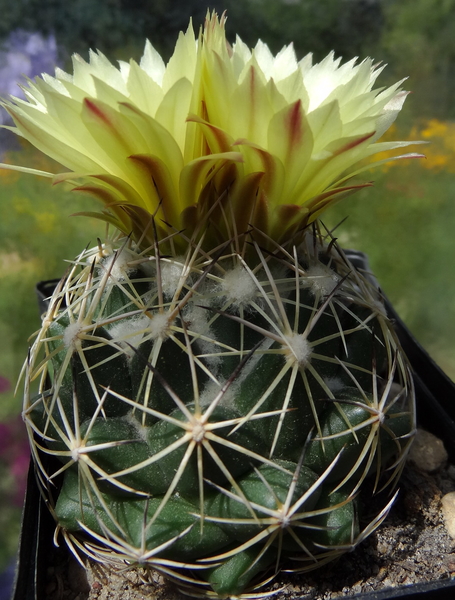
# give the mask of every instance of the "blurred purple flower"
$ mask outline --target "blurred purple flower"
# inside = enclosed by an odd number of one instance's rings
[[[24,77],[32,78],[44,72],[52,72],[58,64],[58,52],[55,38],[52,34],[46,38],[39,33],[17,30],[12,32],[0,48],[0,96],[11,95],[24,98],[24,94],[17,83],[24,82]],[[1,111],[0,121],[5,122],[8,118],[6,111]]]

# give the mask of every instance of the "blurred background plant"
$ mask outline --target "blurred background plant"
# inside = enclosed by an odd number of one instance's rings
[[[332,229],[348,215],[347,219],[335,232],[342,244],[367,252],[382,287],[415,335],[453,379],[455,375],[455,278],[452,270],[455,259],[455,202],[455,8],[455,0],[238,0],[23,0],[0,0],[0,95],[21,93],[15,82],[43,71],[52,72],[55,64],[70,69],[70,56],[74,51],[87,58],[89,48],[98,48],[112,59],[140,58],[146,36],[165,57],[169,56],[179,30],[185,29],[191,16],[196,27],[203,22],[207,7],[228,11],[227,32],[232,41],[236,33],[251,47],[259,37],[275,52],[292,40],[299,58],[311,50],[318,61],[331,50],[344,58],[372,56],[388,65],[381,77],[384,86],[409,75],[404,87],[413,91],[392,135],[394,139],[421,139],[432,143],[423,149],[428,158],[416,161],[398,161],[374,172],[375,186],[359,192],[327,213],[325,224]],[[15,382],[27,351],[27,339],[40,325],[33,285],[39,280],[60,277],[66,269],[59,256],[71,258],[105,232],[102,225],[69,215],[88,208],[94,201],[66,190],[63,186],[50,187],[49,181],[0,169],[0,338],[3,342],[0,357],[0,489],[2,539],[0,546],[0,570],[17,545],[18,523],[27,456],[26,446],[21,445],[20,423],[17,418],[21,405],[20,395],[14,396]],[[0,136],[1,161],[51,169],[48,159],[12,140],[7,130]]]

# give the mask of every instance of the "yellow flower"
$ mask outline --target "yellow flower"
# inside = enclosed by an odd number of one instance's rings
[[[15,122],[15,131],[70,171],[53,175],[56,182],[69,181],[75,188],[95,195],[105,206],[102,218],[149,244],[155,234],[149,224],[154,214],[155,229],[160,239],[182,229],[187,237],[196,236],[206,230],[204,243],[214,245],[251,229],[261,231],[277,242],[287,238],[297,229],[314,220],[329,205],[360,186],[349,180],[371,164],[360,166],[360,161],[376,153],[404,146],[411,142],[376,142],[398,115],[406,96],[398,83],[386,89],[372,89],[381,70],[369,58],[358,64],[354,59],[344,64],[331,53],[322,62],[313,65],[311,54],[298,61],[291,45],[274,56],[261,40],[252,51],[238,37],[232,48],[225,40],[224,17],[208,16],[204,28],[196,38],[191,23],[186,33],[180,33],[174,53],[167,65],[148,41],[141,62],[121,62],[118,69],[99,52],[91,52],[88,64],[76,54],[73,58],[73,76],[57,69],[54,78],[46,74],[25,86],[26,100],[14,98],[3,103]]]

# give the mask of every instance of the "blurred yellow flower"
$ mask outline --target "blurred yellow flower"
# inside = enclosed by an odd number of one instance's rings
[[[427,139],[430,139],[434,137],[444,137],[447,135],[449,127],[447,122],[443,122],[436,119],[432,119],[426,123],[421,132],[422,136]]]
[[[311,54],[297,61],[292,45],[283,48],[275,57],[261,40],[251,51],[238,37],[232,47],[225,38],[224,17],[208,16],[198,38],[191,27],[179,36],[174,53],[167,65],[148,41],[139,65],[133,60],[115,67],[100,52],[91,52],[88,63],[75,54],[72,75],[57,69],[54,78],[46,74],[25,86],[26,101],[14,97],[3,104],[16,122],[14,130],[71,172],[53,174],[55,182],[69,181],[74,188],[94,195],[105,204],[102,218],[147,244],[152,242],[151,214],[155,216],[156,231],[161,239],[183,228],[187,237],[194,236],[210,221],[210,234],[205,237],[212,246],[254,227],[279,242],[298,228],[314,220],[327,206],[360,186],[349,180],[372,164],[360,165],[361,160],[412,142],[377,142],[394,121],[407,95],[398,83],[388,88],[372,89],[381,70],[369,58],[358,64],[355,59],[344,64],[331,53],[319,64],[313,64]]]
[[[451,173],[455,172],[455,123],[431,119],[424,124],[419,133],[422,138],[431,142],[425,153],[426,159],[422,165],[428,169],[439,171],[444,170]]]
[[[57,216],[54,213],[44,212],[36,215],[36,220],[38,229],[41,233],[46,234],[50,234],[58,228]]]

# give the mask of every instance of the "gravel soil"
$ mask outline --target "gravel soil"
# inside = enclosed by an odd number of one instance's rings
[[[329,600],[341,597],[351,597],[360,593],[455,577],[455,541],[447,533],[441,511],[441,500],[444,495],[455,490],[455,466],[447,465],[436,474],[427,474],[411,462],[407,466],[402,478],[399,497],[383,525],[352,552],[343,556],[336,561],[309,573],[297,575],[280,575],[265,591],[276,591],[275,600]],[[86,572],[72,559],[68,559],[67,553],[61,550],[57,552],[48,571],[46,600],[183,600],[188,597],[183,596],[174,585],[155,572],[150,573],[147,582],[142,581],[137,572],[129,572],[119,575],[89,564]]]

